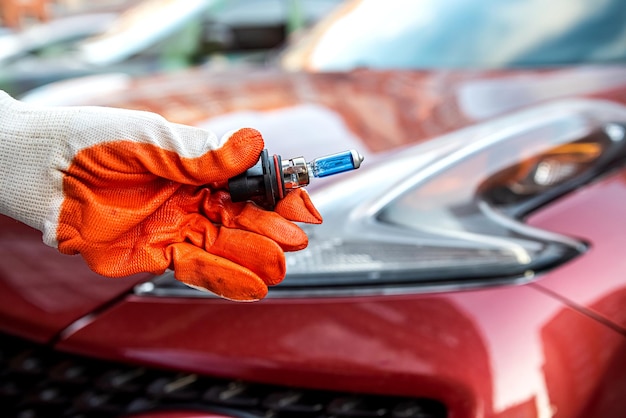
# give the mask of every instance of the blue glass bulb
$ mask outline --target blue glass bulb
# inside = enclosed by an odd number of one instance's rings
[[[310,162],[311,171],[314,177],[324,177],[348,171],[353,170],[359,167],[362,160],[361,156],[353,151],[351,150],[318,158]]]

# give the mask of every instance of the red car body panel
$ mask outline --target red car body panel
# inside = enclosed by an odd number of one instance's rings
[[[5,216],[0,216],[0,282],[0,327],[4,331],[39,342],[49,341],[60,331],[76,321],[100,308],[126,293],[137,283],[145,280],[148,276],[144,274],[118,280],[106,279],[92,272],[81,257],[61,255],[57,250],[43,244],[40,232]]]
[[[327,300],[269,300],[248,306],[219,301],[189,300],[185,302],[132,297],[74,333],[59,345],[61,349],[94,356],[241,379],[294,386],[370,393],[428,397],[441,400],[448,406],[450,417],[505,417],[523,406],[534,413],[525,416],[543,416],[547,408],[558,408],[562,417],[575,417],[579,411],[598,406],[589,404],[606,397],[610,407],[617,406],[609,394],[595,393],[600,385],[624,382],[626,370],[611,369],[626,356],[626,342],[622,335],[529,286],[521,286],[451,294]],[[607,382],[606,375],[611,372],[618,373]]]
[[[606,323],[612,318],[599,319],[586,313],[610,303],[611,298],[623,299],[623,285],[602,282],[604,298],[579,306],[543,289],[567,280],[569,289],[583,289],[596,282],[569,269],[585,272],[598,266],[598,257],[607,260],[613,257],[615,249],[603,246],[596,248],[594,244],[613,234],[622,214],[615,209],[626,203],[626,172],[621,172],[576,195],[569,196],[531,220],[535,226],[551,225],[554,215],[573,228],[559,231],[586,238],[593,249],[566,265],[546,274],[529,284],[459,292],[397,296],[324,299],[268,299],[256,304],[235,304],[220,300],[175,300],[131,296],[68,336],[57,346],[61,349],[99,357],[262,382],[371,393],[432,397],[446,402],[451,417],[540,417],[553,410],[560,417],[590,416],[618,416],[626,407],[626,399],[605,388],[621,387],[626,381],[626,332]],[[611,196],[616,205],[599,213],[593,229],[578,229],[580,218]]]
[[[623,312],[625,263],[620,255],[626,236],[620,229],[626,200],[625,173],[618,172],[539,210],[528,218],[529,224],[583,239],[591,245],[588,252],[526,284],[459,291],[388,296],[294,299],[270,298],[254,304],[239,304],[216,299],[180,299],[122,295],[142,278],[104,282],[72,258],[58,256],[31,237],[2,270],[0,325],[3,330],[44,341],[58,334],[57,349],[109,359],[267,383],[380,394],[433,397],[446,403],[450,417],[618,417],[626,408],[626,398],[613,390],[626,385],[626,316]],[[626,71],[622,66],[595,69],[497,72],[379,72],[361,71],[345,74],[288,74],[271,71],[246,76],[195,70],[188,75],[161,76],[134,82],[126,93],[115,92],[86,103],[156,111],[172,121],[214,127],[241,120],[257,121],[272,152],[299,150],[308,158],[354,146],[370,157],[505,113],[555,98],[592,97],[626,104]],[[0,239],[6,249],[15,251],[14,240],[26,230],[3,220]],[[55,282],[54,289],[35,300],[32,296],[43,280]],[[39,269],[24,263],[40,252],[49,264]],[[511,85],[507,95],[500,94],[502,85]],[[21,270],[11,270],[19,261]],[[323,149],[330,142],[335,149]]]
[[[612,324],[620,332],[626,334],[626,283],[623,278],[626,267],[626,257],[620,256],[626,244],[626,229],[622,228],[622,219],[626,205],[626,171],[622,171],[609,179],[574,193],[562,201],[554,203],[548,210],[540,211],[529,218],[528,222],[533,225],[581,239],[589,243],[589,249],[584,255],[562,266],[554,274],[549,274],[537,283],[542,289],[561,298],[567,303]],[[568,216],[572,212],[576,213],[576,217]]]

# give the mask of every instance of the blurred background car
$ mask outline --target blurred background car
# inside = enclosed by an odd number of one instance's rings
[[[41,244],[40,233],[9,219],[0,217],[0,327],[3,332],[0,396],[4,409],[18,416],[289,417],[494,417],[621,417],[626,407],[626,334],[623,213],[626,202],[626,74],[622,7],[616,2],[514,2],[432,2],[351,0],[263,65],[219,69],[208,65],[150,77],[94,78],[61,82],[24,95],[32,103],[104,105],[154,111],[173,121],[209,128],[219,134],[240,126],[252,126],[262,131],[269,151],[287,158],[303,155],[307,160],[353,147],[366,156],[360,170],[311,183],[308,190],[324,218],[323,225],[307,226],[309,248],[288,256],[288,277],[257,304],[235,304],[185,287],[168,273],[110,280],[91,273],[80,258],[63,256]]]
[[[50,48],[67,43],[72,43],[103,32],[112,24],[116,17],[116,13],[85,13],[77,16],[60,17],[48,23],[37,24],[20,31],[7,30],[0,35],[0,63],[5,63],[31,53]]]
[[[49,22],[26,25],[22,30],[11,30],[0,36],[0,88],[15,96],[42,85],[65,79],[111,72],[135,75],[169,71],[203,63],[218,56],[223,60],[236,60],[244,56],[248,61],[260,60],[264,52],[283,43],[289,34],[302,30],[325,15],[338,4],[339,0],[208,0],[178,1],[148,0],[142,1],[132,0],[126,2],[79,4],[71,9],[56,7],[54,17]]]
[[[626,15],[621,3],[615,0],[604,0],[596,4],[580,1],[556,0],[547,9],[543,2],[532,0],[522,1],[514,4],[492,0],[482,0],[478,2],[448,1],[443,2],[398,0],[391,5],[373,1],[362,1],[355,9],[350,2],[337,12],[331,24],[326,26],[321,25],[307,35],[306,39],[291,47],[283,62],[287,68],[323,71],[339,71],[360,68],[384,69],[389,68],[429,69],[456,68],[470,69],[538,67],[570,65],[623,63],[626,59],[625,38],[623,20]]]

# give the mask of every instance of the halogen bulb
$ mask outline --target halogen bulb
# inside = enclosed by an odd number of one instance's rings
[[[349,150],[342,152],[315,159],[309,163],[310,170],[314,177],[323,177],[356,169],[358,169],[364,157],[355,150]]]
[[[279,155],[270,156],[267,150],[263,150],[257,163],[245,172],[228,180],[229,189],[232,200],[236,202],[251,200],[268,209],[273,209],[277,201],[283,198],[289,190],[306,186],[309,184],[311,177],[324,177],[360,168],[364,157],[355,150],[350,150],[314,159],[307,163],[303,157],[298,157],[283,161]]]
[[[305,186],[309,184],[311,177],[319,178],[353,170],[359,168],[365,158],[355,150],[348,150],[339,153],[317,158],[307,163],[303,157],[299,157],[282,161],[282,170],[285,189],[291,189]]]

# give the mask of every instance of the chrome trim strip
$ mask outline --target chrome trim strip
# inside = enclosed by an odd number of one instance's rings
[[[330,298],[415,295],[433,293],[441,293],[465,290],[477,290],[496,287],[524,285],[534,281],[536,277],[534,270],[527,270],[524,275],[518,277],[487,280],[469,280],[465,282],[436,284],[432,283],[424,284],[411,284],[391,286],[382,284],[377,286],[356,286],[348,288],[327,288],[314,289],[308,288],[280,290],[280,284],[270,289],[266,298],[273,299],[296,298]],[[160,280],[174,280],[173,272],[169,272],[157,277],[152,281],[140,284],[134,287],[134,295],[142,297],[161,297],[207,299],[222,299],[218,296],[209,292],[205,292],[188,287],[181,283],[180,288],[161,288],[153,282]]]

